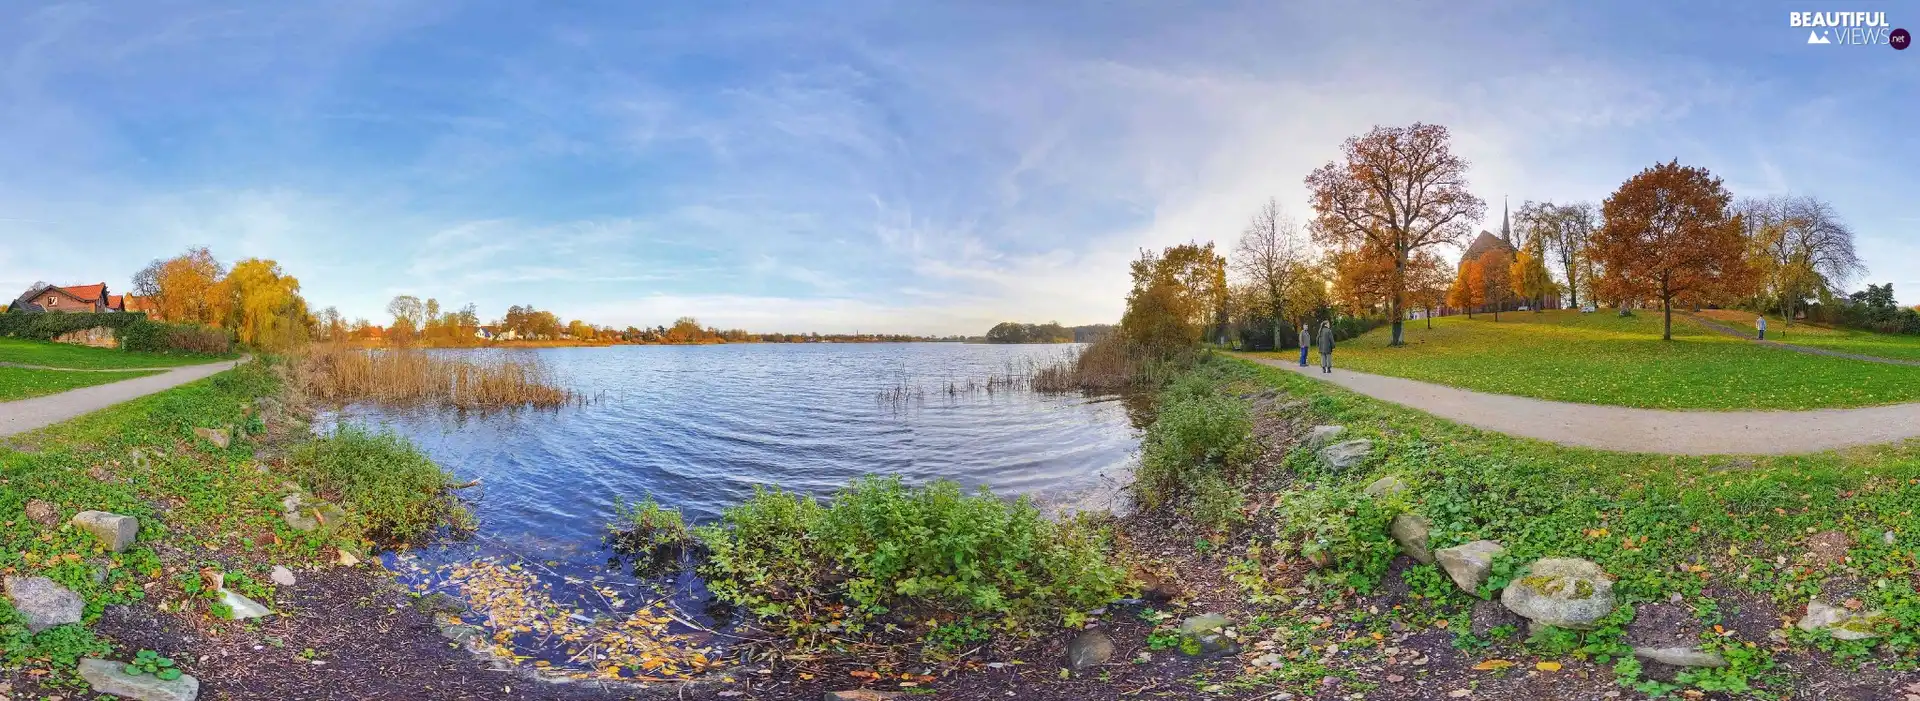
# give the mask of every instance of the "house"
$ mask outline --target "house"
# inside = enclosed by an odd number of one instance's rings
[[[28,312],[46,311],[65,312],[91,312],[120,311],[117,305],[120,295],[108,296],[106,283],[97,284],[60,286],[38,283],[31,287],[10,305],[10,310]]]
[[[1496,254],[1501,261],[1501,265],[1511,265],[1517,257],[1518,250],[1513,242],[1508,213],[1503,206],[1502,232],[1497,236],[1485,230],[1481,231],[1463,253],[1460,260],[1462,265],[1468,261],[1478,260],[1490,253]],[[1546,295],[1542,305],[1542,309],[1558,309],[1562,305],[1558,291]],[[1510,311],[1524,308],[1530,301],[1511,298],[1507,304],[1503,305],[1501,311]],[[1475,313],[1487,313],[1492,311],[1491,305],[1482,305],[1475,309]]]
[[[475,338],[488,341],[494,340],[495,336],[495,332],[492,327],[484,326],[472,327],[472,333]]]

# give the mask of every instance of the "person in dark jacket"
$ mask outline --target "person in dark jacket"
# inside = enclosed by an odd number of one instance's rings
[[[1310,324],[1303,322],[1298,331],[1298,343],[1300,351],[1299,367],[1308,367],[1308,357],[1309,349],[1313,344]]]
[[[1331,357],[1334,350],[1334,336],[1329,322],[1323,321],[1320,328],[1318,339],[1318,343],[1323,373],[1331,373],[1332,365]]]

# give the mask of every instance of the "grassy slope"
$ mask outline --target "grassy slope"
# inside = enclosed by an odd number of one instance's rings
[[[152,368],[173,367],[206,363],[221,359],[217,357],[133,352],[13,338],[0,338],[0,362],[63,368],[86,369]]]
[[[1769,340],[1863,355],[1895,359],[1920,361],[1920,336],[1876,333],[1862,330],[1845,329],[1798,323],[1790,327],[1777,315],[1769,315]],[[1703,310],[1700,314],[1750,332],[1755,313],[1725,310]]]
[[[1410,378],[1482,391],[1564,401],[1670,409],[1800,409],[1897,403],[1920,400],[1920,369],[1809,355],[1766,347],[1708,331],[1676,317],[1673,342],[1659,340],[1659,314],[1646,312],[1624,319],[1609,313],[1582,314],[1573,311],[1505,313],[1497,324],[1489,315],[1441,318],[1428,330],[1424,322],[1409,322],[1406,332],[1408,346],[1390,349],[1388,328],[1379,329],[1338,347],[1335,365],[1365,372]]]
[[[71,372],[55,370],[36,370],[6,367],[0,367],[0,402],[29,398],[62,392],[72,389],[109,383],[155,374],[159,372]]]
[[[1437,549],[1484,538],[1501,541],[1509,552],[1496,562],[1495,585],[1505,583],[1519,565],[1544,556],[1591,558],[1617,579],[1622,603],[1664,601],[1677,593],[1709,627],[1728,611],[1709,589],[1742,590],[1769,598],[1785,613],[1815,597],[1860,596],[1868,607],[1884,607],[1896,620],[1893,648],[1911,668],[1920,638],[1920,605],[1914,556],[1920,533],[1910,516],[1920,504],[1920,442],[1809,455],[1752,459],[1663,457],[1574,449],[1472,429],[1281,370],[1238,361],[1216,364],[1213,381],[1232,394],[1272,386],[1306,400],[1314,421],[1347,426],[1345,438],[1366,437],[1375,441],[1374,457],[1363,467],[1342,473],[1326,473],[1306,451],[1295,451],[1285,462],[1301,490],[1274,502],[1271,495],[1253,495],[1248,503],[1273,503],[1296,521],[1342,518],[1301,504],[1368,502],[1357,491],[1382,475],[1396,475],[1412,487],[1368,523],[1350,522],[1325,533],[1350,533],[1370,543],[1376,556],[1392,556],[1383,520],[1402,509],[1433,519],[1432,546]],[[1433,567],[1417,567],[1405,575],[1415,594],[1431,605],[1398,614],[1417,624],[1445,618],[1463,622],[1474,599],[1460,592]],[[1790,631],[1795,645],[1766,652],[1767,640],[1714,637],[1707,644],[1771,654],[1817,647],[1847,655],[1865,655],[1866,646]],[[1853,542],[1845,565],[1811,567],[1798,565],[1810,534],[1832,530],[1845,532]],[[1343,559],[1330,576],[1346,586],[1376,587],[1386,560]],[[1620,630],[1610,627],[1585,636],[1586,655],[1617,648]],[[1529,643],[1522,651],[1548,660],[1568,652],[1549,645]],[[1760,676],[1764,661],[1752,660],[1720,674]],[[1877,582],[1868,592],[1822,590],[1849,583]],[[1338,598],[1339,586],[1321,591]]]

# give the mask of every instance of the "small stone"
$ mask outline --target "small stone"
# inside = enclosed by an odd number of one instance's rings
[[[300,493],[288,495],[282,499],[283,518],[290,527],[302,531],[312,531],[324,527],[330,528],[338,525],[344,521],[346,516],[344,510],[337,506],[317,499],[311,499]]]
[[[195,701],[199,688],[199,682],[194,676],[183,675],[175,679],[163,681],[152,675],[128,675],[124,670],[125,664],[102,659],[86,658],[81,660],[77,670],[81,678],[87,682],[95,693],[106,694],[143,701]]]
[[[244,620],[263,617],[273,613],[269,608],[247,597],[227,589],[219,589],[222,603],[229,607],[232,620]]]
[[[905,698],[905,694],[901,692],[881,691],[866,689],[858,689],[854,690],[830,691],[825,693],[824,701],[886,701]]]
[[[1456,689],[1448,693],[1449,698],[1466,698],[1472,693],[1467,689]]]
[[[1405,681],[1405,677],[1397,674],[1389,674],[1385,676],[1385,681],[1392,683],[1399,683]]]
[[[1806,612],[1796,624],[1799,629],[1807,631],[1826,630],[1833,638],[1841,640],[1861,640],[1874,638],[1882,636],[1875,624],[1884,617],[1884,612],[1877,610],[1856,613],[1841,607],[1831,605],[1816,599],[1809,602]]]
[[[50,527],[57,526],[60,522],[58,510],[52,503],[38,499],[29,499],[25,507],[25,514],[27,518],[43,526]]]
[[[1309,450],[1317,450],[1329,443],[1344,431],[1344,426],[1338,425],[1319,425],[1311,428],[1303,444]]]
[[[24,619],[29,632],[38,633],[52,627],[81,622],[84,609],[84,602],[79,595],[46,577],[5,577],[4,590],[15,611]]]
[[[1717,653],[1702,650],[1695,646],[1671,646],[1659,647],[1637,646],[1632,649],[1635,656],[1668,665],[1684,667],[1726,667],[1729,663],[1724,657]]]
[[[1434,553],[1436,561],[1463,591],[1478,596],[1478,589],[1487,582],[1490,575],[1494,558],[1505,550],[1497,541],[1481,540],[1439,550]]]
[[[1599,620],[1612,612],[1615,602],[1612,590],[1614,580],[1595,563],[1578,558],[1545,558],[1531,564],[1526,576],[1512,582],[1502,591],[1501,600],[1509,609],[1535,623],[1577,630],[1592,630]]]
[[[296,584],[296,578],[292,571],[285,567],[280,565],[275,565],[271,570],[269,574],[269,579],[277,585],[284,586],[292,586]]]
[[[429,615],[440,614],[458,615],[468,611],[469,607],[458,599],[443,592],[433,592],[422,596],[414,601],[414,607],[421,612]]]
[[[462,624],[441,625],[438,630],[442,636],[459,644],[463,645],[469,641],[484,636],[483,632],[475,627]]]
[[[1069,670],[1080,672],[1106,664],[1111,658],[1114,648],[1111,638],[1104,632],[1096,629],[1083,631],[1070,642],[1066,652]]]
[[[1371,453],[1373,445],[1372,440],[1358,439],[1327,446],[1319,450],[1317,454],[1321,463],[1329,469],[1335,471],[1343,471],[1357,466],[1363,463]]]
[[[1368,496],[1378,498],[1399,495],[1407,490],[1407,485],[1397,477],[1392,475],[1386,475],[1369,484],[1363,491]]]
[[[1239,649],[1228,627],[1229,620],[1223,614],[1209,613],[1190,617],[1182,621],[1180,628],[1181,633],[1188,638],[1200,644],[1201,652],[1206,653],[1228,652]]]
[[[1389,534],[1399,546],[1402,553],[1423,564],[1432,564],[1436,558],[1429,548],[1430,520],[1420,514],[1405,512],[1395,516],[1389,524]]]
[[[106,512],[89,510],[78,513],[71,520],[72,525],[93,535],[98,539],[112,552],[121,552],[134,543],[138,532],[138,520],[134,517],[114,514]]]
[[[1897,537],[1894,531],[1890,530],[1883,532],[1882,537],[1883,543],[1890,546],[1897,544]]]
[[[352,567],[360,564],[361,560],[350,551],[345,549],[338,549],[336,561],[340,566]]]
[[[230,432],[226,429],[217,429],[200,427],[194,429],[195,435],[212,443],[217,447],[223,449],[229,447],[231,439]]]

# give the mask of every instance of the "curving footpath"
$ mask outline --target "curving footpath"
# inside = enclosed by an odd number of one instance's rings
[[[1592,405],[1484,393],[1413,380],[1335,369],[1332,374],[1321,374],[1317,365],[1304,368],[1282,360],[1242,356],[1248,360],[1301,373],[1374,398],[1417,409],[1448,420],[1486,430],[1561,444],[1611,451],[1687,455],[1754,454],[1777,455],[1809,453],[1856,446],[1891,443],[1920,437],[1920,403],[1854,408],[1799,411],[1679,411]]]
[[[0,437],[10,436],[64,421],[127,401],[202,379],[232,368],[248,358],[176,368],[162,373],[118,382],[75,389],[56,394],[8,402],[0,402]]]

